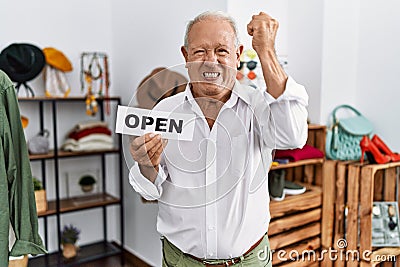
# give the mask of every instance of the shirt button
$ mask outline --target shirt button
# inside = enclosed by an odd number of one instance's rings
[[[212,231],[213,230],[216,228],[213,226],[208,226],[208,230]]]
[[[213,253],[211,252],[209,252],[209,256],[213,256]]]

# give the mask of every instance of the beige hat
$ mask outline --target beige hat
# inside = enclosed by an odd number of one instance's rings
[[[151,109],[161,100],[167,97],[171,96],[180,92],[184,91],[187,83],[187,79],[182,75],[177,72],[169,70],[163,67],[155,69],[147,76],[141,81],[137,90],[136,97],[138,103],[138,107],[142,108]]]

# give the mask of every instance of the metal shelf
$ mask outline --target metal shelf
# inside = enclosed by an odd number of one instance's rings
[[[84,151],[78,151],[72,152],[74,151],[68,151],[58,150],[57,153],[58,158],[78,157],[83,156],[100,155],[105,154],[120,153],[119,149],[115,148],[114,149],[104,150]],[[45,154],[30,154],[29,156],[30,160],[52,159],[54,159],[55,155],[54,150],[50,150],[49,153]]]
[[[71,259],[64,259],[61,252],[55,252],[50,254],[29,259],[28,267],[41,267],[45,266],[52,267],[56,267],[61,266],[66,267],[79,266],[85,263],[120,254],[122,254],[122,250],[111,243],[107,242],[99,242],[95,243],[89,244],[80,247],[78,251],[77,256]]]
[[[20,102],[37,102],[44,101],[51,102],[49,101],[68,102],[84,101],[86,100],[86,96],[70,96],[65,98],[63,97],[51,97],[40,96],[36,97],[19,97],[18,100]],[[97,97],[96,100],[101,101],[118,101],[121,99],[118,97]]]
[[[107,206],[114,205],[119,205],[119,221],[120,243],[122,249],[124,245],[124,211],[123,202],[122,139],[121,135],[115,135],[116,143],[116,148],[105,150],[71,152],[63,151],[59,149],[53,150],[46,154],[34,155],[30,155],[30,161],[39,161],[41,164],[41,176],[44,188],[46,188],[46,180],[54,179],[55,199],[48,202],[48,210],[37,215],[43,220],[44,226],[44,239],[46,247],[50,238],[55,239],[58,245],[55,252],[50,254],[32,258],[29,261],[29,266],[79,266],[84,263],[116,255],[120,255],[122,265],[124,261],[124,258],[120,248],[118,248],[107,241],[108,232],[107,213]],[[103,241],[83,246],[79,249],[78,256],[71,260],[65,260],[62,255],[62,249],[60,244],[61,216],[66,213],[94,208],[98,208],[102,209],[102,214],[99,219],[98,222],[103,224],[103,232],[98,234],[102,237]],[[86,157],[88,156],[98,156],[101,169],[102,191],[101,193],[88,196],[69,198],[61,198],[60,167],[61,159],[77,157]],[[44,130],[44,122],[48,121],[48,117],[52,120],[53,142],[52,146],[58,149],[58,129],[57,110],[59,105],[63,106],[63,113],[68,107],[64,108],[66,104],[76,102],[85,105],[86,96],[74,96],[66,98],[58,98],[36,97],[33,98],[23,97],[18,98],[19,104],[26,103],[33,103],[38,105],[39,121],[40,130]],[[117,164],[115,177],[119,184],[118,198],[107,193],[106,180],[114,177],[107,176],[106,168],[107,162],[105,156],[109,154],[115,154],[119,157]],[[101,97],[96,99],[99,103],[99,111],[97,114],[98,119],[104,120],[105,114],[105,108],[108,101],[113,102],[113,105],[120,105],[120,97],[111,97],[105,98]],[[53,215],[56,219],[56,235],[51,237],[49,235],[48,217]],[[53,161],[54,165],[54,174],[46,178],[46,161]],[[45,114],[44,109],[46,105],[51,109],[50,113]]]
[[[312,159],[300,160],[295,162],[291,162],[284,164],[280,164],[276,166],[272,166],[270,170],[273,170],[291,168],[301,166],[316,164],[321,164],[326,160],[323,158],[318,158],[316,159]]]
[[[64,199],[60,199],[60,208],[59,213],[64,213],[99,207],[111,205],[120,204],[120,199],[117,198],[106,193],[97,194],[88,196],[68,198]],[[48,201],[48,208],[46,211],[37,213],[40,218],[41,217],[53,215],[57,213],[56,206],[56,200]]]

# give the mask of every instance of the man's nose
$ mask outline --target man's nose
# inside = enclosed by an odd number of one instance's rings
[[[206,58],[205,59],[207,65],[207,63],[209,64],[213,64],[218,63],[218,58],[216,54],[217,53],[213,53],[215,52],[213,51],[208,50],[206,54]]]

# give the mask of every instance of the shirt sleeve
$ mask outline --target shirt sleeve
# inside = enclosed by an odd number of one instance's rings
[[[283,94],[276,99],[267,92],[263,91],[263,101],[258,102],[255,109],[257,119],[262,138],[267,146],[272,149],[290,149],[301,148],[306,144],[308,130],[307,121],[308,114],[307,110],[308,102],[308,96],[305,87],[295,82],[293,78],[289,77]]]
[[[162,194],[163,189],[161,184],[166,180],[167,176],[167,169],[162,167],[160,163],[159,168],[158,174],[154,183],[153,183],[143,175],[140,171],[138,164],[135,162],[134,166],[130,170],[129,177],[129,181],[134,190],[140,194],[144,198],[147,200],[156,200],[160,198]]]
[[[4,149],[13,155],[9,155],[16,160],[8,167],[7,175],[10,190],[9,195],[10,202],[9,206],[10,212],[10,219],[15,235],[16,240],[10,252],[10,256],[18,256],[28,254],[36,255],[46,253],[42,240],[38,233],[38,222],[30,163],[25,137],[21,122],[18,104],[14,88],[10,80],[1,77],[3,85],[8,84],[7,89],[2,92],[2,99],[5,109],[5,113],[7,120],[7,127],[5,139],[9,139],[8,147]]]

